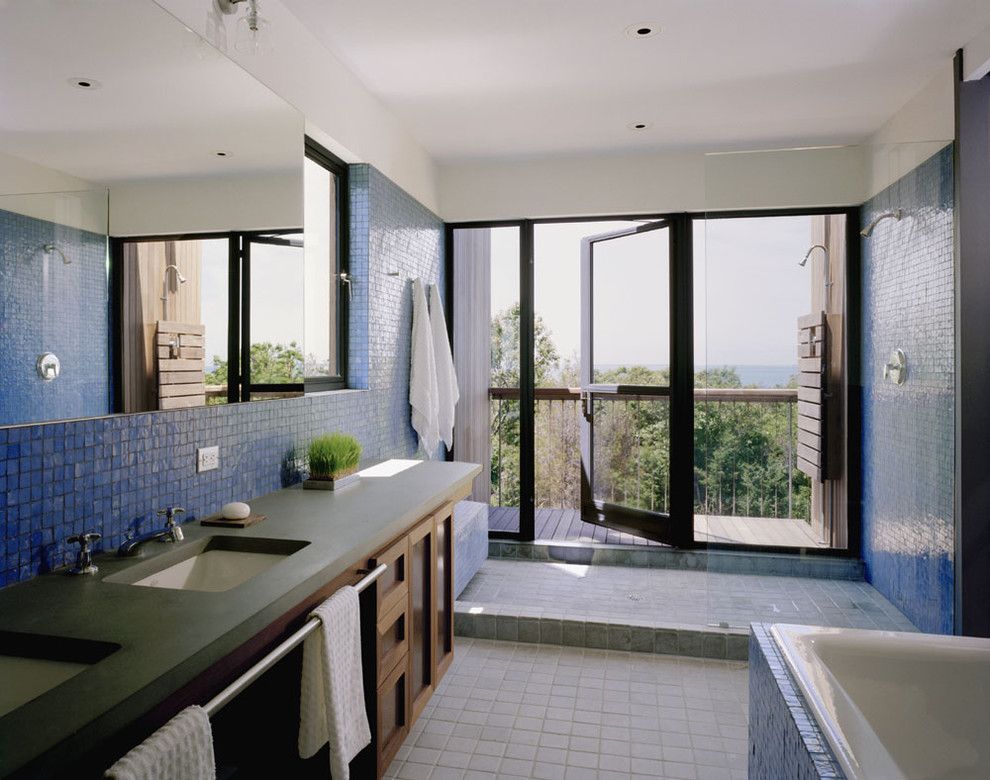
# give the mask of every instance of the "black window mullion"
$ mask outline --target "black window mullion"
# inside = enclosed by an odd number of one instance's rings
[[[521,541],[532,541],[535,537],[535,364],[534,245],[534,223],[530,220],[523,220],[520,226],[520,421],[520,443],[519,464],[520,484],[519,531]]]
[[[251,300],[250,241],[243,235],[237,235],[234,240],[240,245],[241,270],[240,279],[241,283],[240,298],[240,373],[239,380],[241,401],[250,401],[251,379],[251,368],[250,364],[251,352],[250,320]]]
[[[237,403],[240,399],[240,309],[241,287],[240,243],[238,235],[230,235],[228,239],[228,324],[227,367],[227,403]]]

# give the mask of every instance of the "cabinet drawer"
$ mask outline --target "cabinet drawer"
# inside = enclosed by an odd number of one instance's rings
[[[377,681],[380,685],[394,669],[396,665],[407,657],[409,644],[409,628],[407,602],[403,601],[395,606],[389,613],[379,618],[376,628],[376,641]]]
[[[384,775],[389,765],[408,734],[410,722],[409,713],[407,659],[403,658],[395,669],[379,686],[377,692],[377,733],[378,759],[378,777]]]
[[[408,537],[404,537],[371,560],[372,567],[385,564],[388,568],[377,581],[377,615],[382,616],[388,614],[400,603],[406,604],[408,596],[409,570],[409,546]]]

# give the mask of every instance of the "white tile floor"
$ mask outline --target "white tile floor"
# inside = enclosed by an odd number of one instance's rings
[[[489,612],[505,612],[522,616],[553,617],[582,621],[627,619],[657,625],[704,626],[724,621],[734,627],[747,627],[752,622],[787,622],[818,625],[912,631],[916,630],[903,614],[868,583],[839,580],[616,566],[594,566],[549,562],[488,559],[458,599],[458,608],[482,607]]]
[[[747,670],[746,663],[458,638],[454,662],[385,776],[391,780],[491,780],[522,777],[543,780],[630,780],[641,777],[693,780],[745,780],[747,757]]]

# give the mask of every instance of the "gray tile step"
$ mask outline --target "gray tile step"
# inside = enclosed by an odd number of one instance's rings
[[[727,551],[683,550],[661,547],[649,547],[622,545],[609,545],[587,542],[525,542],[489,539],[489,558],[561,562],[585,565],[605,565],[709,571],[738,574],[753,574],[845,580],[861,582],[866,580],[863,560],[819,555]]]
[[[748,660],[749,629],[678,625],[659,626],[622,620],[587,621],[563,618],[514,614],[511,609],[501,605],[493,612],[489,608],[457,603],[455,607],[454,635],[474,638],[673,655],[724,660]]]

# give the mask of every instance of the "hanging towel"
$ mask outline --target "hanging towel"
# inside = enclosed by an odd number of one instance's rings
[[[349,763],[372,739],[365,706],[361,652],[359,601],[358,591],[350,586],[345,586],[316,608],[309,617],[319,617],[322,625],[304,640],[300,705],[299,755],[308,759],[329,741],[330,771],[333,780],[349,780]]]
[[[412,281],[413,311],[409,399],[412,408],[411,423],[428,458],[432,458],[436,452],[440,440],[439,423],[439,403],[436,366],[426,294],[421,280],[417,279]]]
[[[105,777],[114,780],[173,780],[178,777],[187,780],[215,780],[216,774],[210,721],[204,709],[197,706],[190,706],[178,714],[139,745],[129,752],[106,771]]]
[[[437,285],[430,285],[430,320],[435,358],[438,393],[438,430],[440,439],[445,443],[448,449],[452,447],[456,404],[459,398],[459,390],[448,336],[443,307]]]

